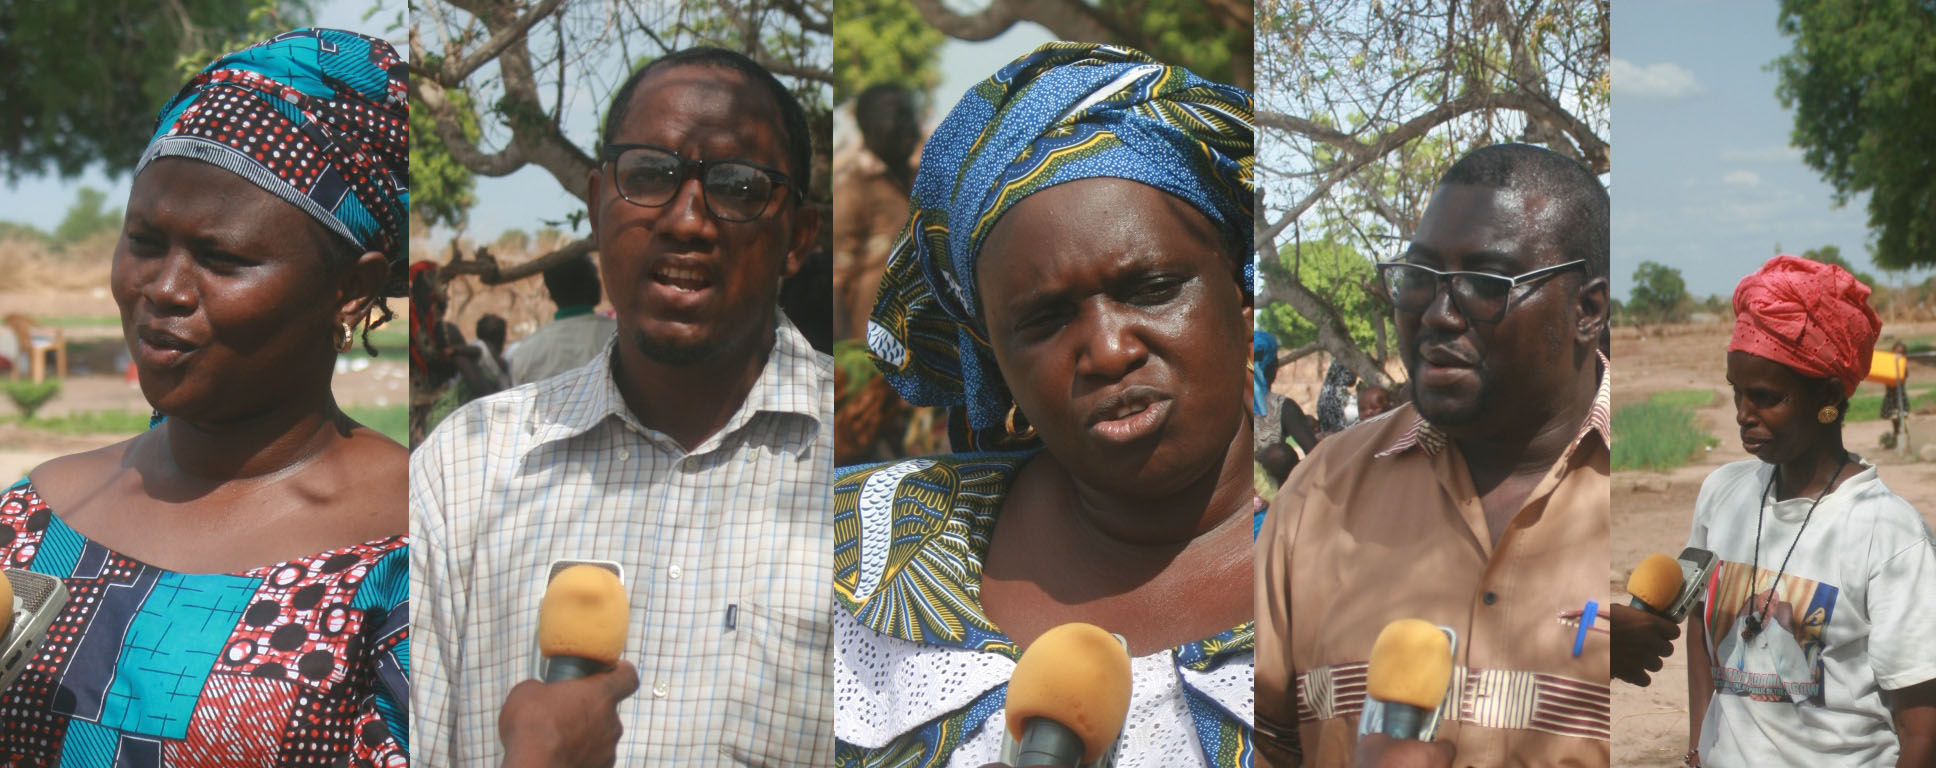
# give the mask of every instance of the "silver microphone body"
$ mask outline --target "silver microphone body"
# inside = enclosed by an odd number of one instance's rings
[[[16,569],[0,569],[0,577],[10,580],[13,596],[12,605],[0,606],[0,610],[6,610],[11,621],[0,642],[0,691],[5,690],[24,670],[39,648],[48,630],[69,599],[64,582],[57,577]]]

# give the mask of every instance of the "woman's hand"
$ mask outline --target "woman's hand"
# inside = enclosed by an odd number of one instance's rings
[[[613,670],[583,678],[552,683],[526,680],[512,689],[505,701],[498,720],[500,740],[504,748],[504,768],[604,768],[615,765],[622,727],[615,710],[619,702],[631,696],[639,686],[637,671],[629,662],[620,661]]]

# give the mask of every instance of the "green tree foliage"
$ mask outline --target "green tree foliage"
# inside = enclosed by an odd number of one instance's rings
[[[1880,0],[1863,3],[1844,3],[1825,0],[1783,0],[1778,25],[1783,34],[1794,38],[1794,49],[1772,63],[1779,76],[1778,97],[1796,114],[1791,140],[1804,149],[1804,160],[1832,185],[1840,205],[1866,192],[1875,263],[1889,268],[1936,263],[1936,159],[1936,64],[1936,8],[1926,0]]]
[[[122,224],[123,215],[120,207],[103,211],[106,195],[101,191],[84,185],[77,193],[76,199],[52,233],[52,240],[59,245],[71,244],[102,231],[118,231]]]
[[[1625,307],[1627,314],[1636,322],[1678,322],[1686,319],[1691,301],[1680,270],[1650,261],[1643,261],[1633,274],[1634,286]]]
[[[0,99],[7,117],[0,120],[0,165],[9,181],[53,171],[70,178],[96,162],[111,175],[131,170],[152,132],[154,115],[191,74],[220,52],[307,23],[309,0],[95,0],[0,0]]]
[[[1391,311],[1387,305],[1376,300],[1366,288],[1376,277],[1372,261],[1347,244],[1329,238],[1302,244],[1301,253],[1296,244],[1288,243],[1280,247],[1279,258],[1260,261],[1266,280],[1276,283],[1295,279],[1325,301],[1339,314],[1352,340],[1361,349],[1372,349],[1376,343],[1376,324]],[[1318,327],[1286,303],[1267,304],[1257,322],[1258,328],[1275,334],[1286,347],[1298,347],[1317,341]]]
[[[476,203],[474,173],[454,158],[436,132],[434,120],[427,110],[413,109],[410,114],[410,135],[409,161],[411,176],[411,213],[427,224],[461,229],[467,221],[469,209]],[[468,92],[453,91],[449,97],[457,107],[452,121],[469,141],[477,142],[481,135]]]
[[[1855,278],[1873,291],[1877,288],[1877,283],[1873,275],[1857,270],[1841,256],[1837,246],[1830,245],[1806,251],[1799,255],[1803,258],[1822,263],[1837,266],[1852,274]]]
[[[869,86],[885,83],[898,84],[924,94],[941,80],[936,66],[939,48],[946,37],[922,19],[918,11],[906,0],[842,0],[835,6],[833,44],[834,100],[842,103]]]

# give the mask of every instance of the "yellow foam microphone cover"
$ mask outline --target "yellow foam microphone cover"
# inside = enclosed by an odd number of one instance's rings
[[[1421,619],[1401,619],[1387,624],[1377,637],[1371,653],[1367,675],[1367,696],[1384,702],[1405,704],[1424,710],[1436,710],[1443,699],[1450,684],[1452,663],[1450,641],[1438,627]]]
[[[588,659],[610,665],[616,663],[625,645],[630,610],[629,601],[618,576],[606,569],[590,565],[574,565],[558,572],[550,581],[540,605],[538,641],[541,654],[546,657],[568,656]]]
[[[1670,556],[1655,552],[1642,560],[1634,569],[1627,582],[1627,592],[1656,611],[1665,611],[1673,602],[1682,589],[1684,576],[1679,562]]]
[[[1097,760],[1115,742],[1124,725],[1131,696],[1131,669],[1129,656],[1121,644],[1104,629],[1085,623],[1068,623],[1047,630],[1026,649],[1011,676],[1004,708],[1009,739],[1019,741],[1029,718],[1046,718],[1071,729],[1084,744],[1084,764]]]
[[[14,617],[14,596],[10,578],[6,573],[6,569],[0,569],[0,638],[4,638],[11,630]]]

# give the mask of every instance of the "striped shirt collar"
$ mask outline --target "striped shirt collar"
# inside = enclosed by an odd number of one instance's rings
[[[1604,445],[1611,445],[1610,420],[1610,362],[1605,354],[1596,350],[1602,373],[1595,399],[1580,429],[1561,458],[1562,462],[1568,460],[1583,440],[1590,434],[1597,434]],[[1384,458],[1402,454],[1415,447],[1422,449],[1429,456],[1436,456],[1448,442],[1448,438],[1413,410],[1411,412],[1414,421],[1391,446],[1375,454],[1374,458]]]
[[[817,353],[784,314],[775,312],[778,319],[774,347],[746,399],[721,429],[689,452],[679,448],[677,442],[663,433],[644,426],[626,405],[616,382],[612,361],[621,332],[587,365],[539,384],[532,410],[533,415],[556,414],[551,418],[539,417],[531,426],[537,443],[577,438],[609,419],[617,419],[627,428],[669,448],[696,456],[716,450],[763,413],[779,418],[805,417],[813,427],[802,432],[805,439],[791,442],[790,451],[800,456],[813,447],[814,436],[827,414],[827,390],[820,378],[824,366],[816,363]]]

